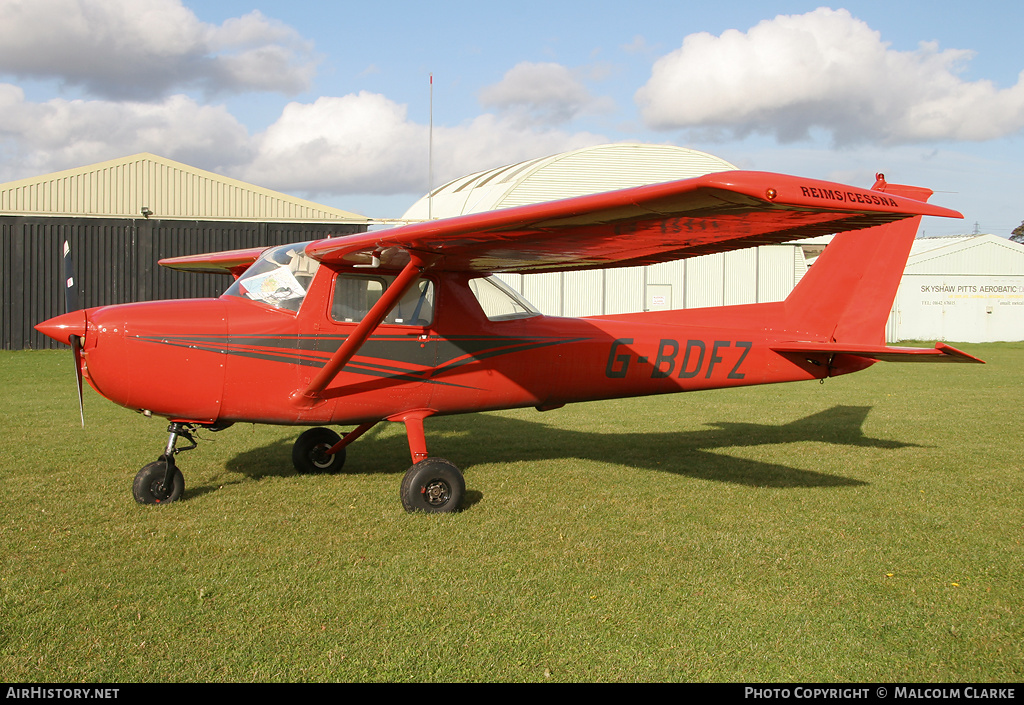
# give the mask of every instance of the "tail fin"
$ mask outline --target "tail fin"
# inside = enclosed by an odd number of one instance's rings
[[[862,230],[837,234],[787,298],[784,303],[789,330],[812,339],[840,342],[871,344],[885,344],[885,327],[921,218],[917,216],[884,225]],[[927,189],[886,183],[880,173],[872,189],[927,202],[933,192]]]

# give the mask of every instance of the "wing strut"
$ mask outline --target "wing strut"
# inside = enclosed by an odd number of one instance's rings
[[[311,408],[322,400],[320,395],[341,371],[381,323],[400,298],[410,290],[421,273],[436,257],[424,256],[413,251],[409,251],[410,260],[369,311],[326,364],[305,389],[299,389],[291,395],[292,402],[297,406]]]

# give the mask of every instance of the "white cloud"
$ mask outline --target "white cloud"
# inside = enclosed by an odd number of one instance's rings
[[[405,107],[377,94],[362,92],[340,97],[323,97],[310,104],[291,103],[286,106],[280,118],[258,137],[258,154],[252,163],[242,171],[241,178],[273,188],[325,193],[352,191],[368,193],[398,192],[426,171],[427,128],[408,121]]]
[[[428,127],[409,120],[406,107],[378,94],[365,92],[338,97],[323,97],[312,103],[288,103],[278,120],[263,133],[254,136],[222,106],[202,105],[186,95],[174,95],[157,102],[52,99],[41,103],[29,101],[20,87],[0,83],[0,182],[27,177],[146,151],[286,192],[314,194],[376,194],[421,193],[427,191]],[[525,127],[486,113],[458,127],[434,127],[434,185],[482,169],[608,141],[600,135]]]
[[[556,129],[535,129],[492,114],[483,114],[459,126],[435,129],[435,147],[434,152],[435,170],[441,178],[435,179],[435,186],[452,179],[485,169],[608,142],[608,137],[588,132],[572,132]]]
[[[385,194],[426,192],[428,176],[428,126],[409,121],[406,107],[375,93],[364,92],[338,97],[324,97],[310,104],[290,103],[279,120],[255,139],[256,158],[247,166],[236,170],[237,177],[272,188],[316,194],[370,193]],[[434,128],[434,185],[482,169],[607,141],[599,135],[527,127],[486,113],[460,126]]]
[[[480,92],[480,102],[485,108],[497,110],[503,115],[524,125],[555,125],[565,123],[582,113],[606,111],[610,109],[610,101],[595,98],[571,70],[557,63],[543,63],[521,62],[508,71],[500,82],[486,87]]]
[[[864,142],[893,144],[932,140],[987,140],[1005,136],[1024,128],[1024,72],[1015,87],[999,90],[989,81],[965,82],[957,74],[973,53],[961,50],[941,50],[933,43],[922,43],[916,52],[892,51],[877,32],[845,10],[818,9],[806,14],[765,20],[745,33],[732,29],[717,37],[706,33],[688,35],[680,48],[656,61],[649,82],[635,94],[647,124],[656,129],[704,128],[707,136],[744,136],[751,133],[769,133],[785,143],[807,138],[816,130],[826,130],[837,144]]]
[[[104,98],[151,99],[194,87],[208,93],[259,91],[275,91],[292,95],[308,88],[316,65],[311,46],[295,30],[256,11],[216,26],[202,22],[178,0],[104,0],[100,2],[80,2],[76,0],[5,0],[0,25],[0,72],[21,78],[56,79]]]
[[[631,42],[620,46],[621,50],[628,54],[647,54],[654,51],[655,47],[648,43],[647,39],[642,35],[636,34],[633,38]]]
[[[147,151],[208,169],[215,169],[245,161],[250,155],[249,137],[245,128],[222,107],[201,105],[186,96],[175,95],[154,103],[97,101],[53,99],[42,103],[26,101],[22,88],[8,84],[0,84],[0,181],[26,177]]]

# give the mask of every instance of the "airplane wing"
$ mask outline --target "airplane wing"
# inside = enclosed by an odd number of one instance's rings
[[[773,173],[729,171],[688,179],[444,219],[313,242],[306,247],[306,253],[322,262],[399,268],[409,261],[409,250],[434,261],[433,268],[447,271],[524,273],[641,265],[870,227],[920,215],[962,218],[957,212],[884,191],[885,182],[881,180],[870,190]]]
[[[165,267],[182,271],[205,273],[230,273],[237,279],[268,247],[251,248],[160,259],[159,264]]]

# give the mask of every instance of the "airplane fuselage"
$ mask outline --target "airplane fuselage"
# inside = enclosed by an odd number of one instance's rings
[[[781,303],[734,307],[739,327],[714,325],[722,309],[657,312],[602,317],[564,318],[534,315],[503,320],[490,320],[470,289],[468,276],[449,273],[429,277],[436,290],[433,319],[423,324],[382,323],[309,409],[291,402],[289,396],[306,385],[352,332],[356,323],[336,320],[332,312],[335,276],[341,271],[321,267],[297,313],[239,297],[151,302],[88,309],[83,355],[86,378],[100,394],[123,406],[176,420],[209,424],[241,421],[290,425],[355,424],[392,418],[413,410],[438,415],[521,407],[554,408],[572,402],[820,378],[827,375],[827,361],[802,359],[773,352],[768,345],[787,336],[786,331],[766,330],[763,322],[777,316]],[[831,375],[853,369],[838,370],[834,360]]]

